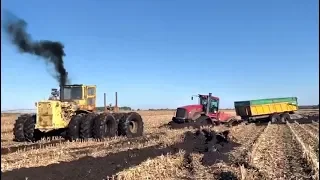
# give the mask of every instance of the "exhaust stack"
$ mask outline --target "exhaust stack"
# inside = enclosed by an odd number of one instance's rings
[[[64,86],[60,85],[60,98],[59,96],[60,100],[64,100]]]
[[[114,112],[118,112],[119,111],[118,104],[118,99],[117,92],[115,92],[115,101]]]
[[[210,110],[210,106],[211,102],[212,93],[209,93],[207,101],[206,114],[208,114]]]
[[[107,107],[106,94],[105,92],[104,95],[104,112],[107,112],[108,111]]]

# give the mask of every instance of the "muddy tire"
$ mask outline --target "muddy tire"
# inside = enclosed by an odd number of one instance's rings
[[[270,119],[271,123],[279,123],[280,121],[280,116],[277,114],[272,114],[271,116],[270,114]]]
[[[41,139],[40,134],[40,132],[36,130],[35,129],[36,119],[36,115],[35,115],[28,117],[25,122],[24,125],[24,132],[25,140],[29,142],[33,142],[37,141]]]
[[[94,125],[93,134],[94,138],[100,139],[101,140],[105,138],[106,137],[113,137],[117,135],[118,125],[116,118],[111,114],[106,114],[105,113],[98,115],[94,120]]]
[[[213,124],[211,119],[207,116],[200,116],[199,118],[195,120],[196,125],[197,127],[204,126],[212,126]],[[218,122],[219,121],[215,122],[218,123]]]
[[[285,113],[281,115],[280,118],[280,122],[282,123],[286,123],[286,122],[291,120],[291,118],[289,114],[287,113]]]
[[[76,114],[78,115],[73,116],[68,125],[67,130],[67,138],[69,141],[73,141],[79,139],[80,137],[80,125],[82,118],[86,115],[82,113],[80,114]]]
[[[119,131],[120,135],[129,137],[136,137],[141,136],[143,135],[144,127],[144,123],[141,116],[137,113],[135,112],[131,112],[126,114],[119,119]]]
[[[235,118],[231,118],[225,123],[226,127],[229,127],[236,126],[238,122]]]
[[[36,116],[35,115],[25,114],[26,115],[21,115],[16,121],[14,125],[13,132],[14,137],[13,141],[22,142],[34,142],[41,139],[41,135],[39,131],[35,129],[36,120]]]
[[[90,114],[87,114],[81,118],[80,129],[80,138],[83,139],[88,139],[93,137],[94,121],[95,117],[97,117],[97,114],[93,113],[88,113]]]
[[[22,142],[26,141],[25,140],[24,131],[24,125],[25,121],[29,118],[29,115],[21,115],[16,121],[14,125],[13,132],[14,137],[13,141]]]

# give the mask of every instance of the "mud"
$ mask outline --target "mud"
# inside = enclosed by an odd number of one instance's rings
[[[229,159],[227,153],[233,150],[236,147],[241,145],[230,140],[231,139],[227,136],[229,135],[229,131],[228,130],[218,133],[212,130],[208,129],[201,129],[203,130],[198,130],[194,133],[193,134],[190,130],[186,133],[184,142],[188,145],[185,149],[187,149],[187,152],[191,152],[202,153],[203,157],[201,161],[203,165],[211,165],[221,161],[225,162],[229,162]]]

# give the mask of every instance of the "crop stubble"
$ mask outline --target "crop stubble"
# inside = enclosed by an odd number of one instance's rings
[[[303,128],[303,126],[297,123],[292,123],[291,126],[294,131],[296,131],[299,136],[303,141],[310,149],[312,151],[316,152],[317,157],[317,161],[319,161],[319,143],[317,139],[313,137],[310,133]]]
[[[140,179],[144,178],[155,179],[209,179],[234,178],[254,179],[265,178],[259,171],[264,168],[250,161],[250,158],[253,152],[255,157],[261,157],[260,149],[270,140],[266,139],[260,142],[261,136],[265,136],[270,132],[276,130],[282,132],[286,146],[291,147],[290,143],[296,143],[292,140],[291,135],[287,128],[281,130],[272,128],[265,132],[266,125],[257,125],[253,124],[247,125],[242,124],[229,129],[232,141],[240,145],[226,154],[230,155],[229,160],[207,164],[203,163],[205,159],[212,160],[211,154],[193,152],[189,152],[183,139],[187,131],[195,131],[187,128],[181,129],[169,129],[163,126],[169,122],[174,112],[170,111],[140,111],[145,121],[145,136],[132,139],[121,137],[112,138],[102,142],[98,142],[90,140],[85,142],[67,142],[60,140],[56,140],[49,142],[44,140],[40,142],[41,146],[37,144],[24,144],[12,142],[12,135],[13,117],[2,117],[1,124],[1,153],[2,151],[1,164],[2,178],[7,179],[16,179],[28,177],[32,179],[100,179],[112,176],[117,179]],[[302,153],[297,150],[293,150],[287,149],[285,153],[296,155]],[[284,150],[282,146],[271,144],[269,151],[274,152],[271,147],[280,150]],[[228,129],[224,127],[214,127],[213,129],[217,131]],[[286,172],[290,166],[286,166],[281,172]],[[268,165],[267,161],[275,161],[272,159],[268,159],[263,162]],[[282,161],[287,162],[288,158]],[[296,170],[299,172],[303,170]]]
[[[284,124],[285,125],[274,124],[270,124],[266,130],[259,139],[259,143],[256,148],[252,160],[253,165],[255,166],[269,178],[267,179],[311,179],[310,174],[311,170],[302,156],[303,152],[299,147],[299,145],[292,135],[288,126]]]

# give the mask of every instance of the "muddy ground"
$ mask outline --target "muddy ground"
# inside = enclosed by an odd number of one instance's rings
[[[200,130],[191,128],[184,128],[172,129],[166,125],[173,115],[173,111],[141,112],[145,122],[145,135],[142,137],[129,139],[121,137],[114,138],[101,142],[91,140],[84,142],[69,142],[59,139],[51,141],[43,140],[36,144],[17,143],[12,141],[12,128],[15,117],[1,117],[1,175],[3,179],[104,179],[110,178],[119,179],[317,179],[318,169],[313,162],[319,162],[319,117],[318,112],[302,112],[298,120],[285,124],[252,123],[247,125],[243,124],[232,127],[217,126],[210,129],[206,128]]]

